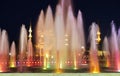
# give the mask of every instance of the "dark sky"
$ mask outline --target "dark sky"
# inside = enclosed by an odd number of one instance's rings
[[[31,21],[34,29],[35,26],[41,9],[43,9],[45,12],[48,5],[51,5],[53,12],[54,13],[55,13],[55,9],[56,5],[58,2],[57,0],[0,0],[0,26],[2,29],[6,29],[8,32],[10,42],[14,40],[17,42],[18,42],[20,30],[21,25],[24,24],[26,25],[27,29],[28,29],[30,22]],[[99,24],[101,29],[102,35],[102,39],[105,35],[109,35],[110,31],[110,23],[113,19],[116,24],[117,28],[120,26],[120,5],[119,1],[115,0],[73,0],[73,7],[75,16],[76,16],[79,9],[82,11],[84,23],[85,33],[87,37],[88,33],[88,29],[91,24],[93,21]]]

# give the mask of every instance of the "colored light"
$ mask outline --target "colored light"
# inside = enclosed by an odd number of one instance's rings
[[[120,72],[120,70],[117,71]]]
[[[77,70],[77,67],[74,67],[74,70]]]
[[[99,69],[97,68],[92,68],[94,69],[90,72],[93,73],[99,73]]]
[[[46,70],[48,68],[43,68],[43,70]]]
[[[16,67],[16,66],[15,62],[10,62],[10,66],[11,68]]]
[[[57,68],[56,73],[62,73],[62,70],[58,69]]]
[[[62,63],[60,63],[60,69],[62,69]]]

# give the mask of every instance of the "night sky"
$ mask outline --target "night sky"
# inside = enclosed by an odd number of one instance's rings
[[[18,44],[19,38],[20,28],[22,24],[25,24],[27,29],[29,28],[30,22],[31,20],[32,26],[33,30],[34,29],[36,25],[39,14],[41,9],[43,9],[45,12],[49,4],[50,5],[51,5],[53,11],[53,15],[55,13],[55,9],[56,5],[58,2],[57,0],[1,0],[0,3],[0,28],[5,29],[8,31],[9,38],[10,44],[14,39]],[[113,19],[115,23],[117,28],[120,26],[120,5],[119,1],[115,0],[73,0],[73,5],[74,15],[76,16],[79,9],[82,11],[83,16],[84,24],[86,38],[87,40],[89,26],[90,26],[92,22],[96,22],[100,26],[102,34],[102,39],[105,35],[109,36],[110,32],[110,23]]]

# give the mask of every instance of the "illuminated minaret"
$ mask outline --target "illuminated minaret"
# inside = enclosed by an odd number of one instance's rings
[[[32,31],[31,24],[29,28],[29,33],[28,38],[31,39],[32,39]]]
[[[31,24],[28,31],[29,31],[28,39],[29,37],[27,45],[27,60],[28,64],[27,62],[26,65],[28,67],[30,67],[34,65],[29,62],[31,62],[33,61],[33,50],[32,37],[32,31]]]
[[[99,26],[98,25],[97,34],[97,39],[96,37],[97,44],[99,44],[101,40],[100,34],[101,35]]]

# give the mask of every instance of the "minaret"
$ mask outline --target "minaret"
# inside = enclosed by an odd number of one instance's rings
[[[34,65],[29,62],[31,62],[33,61],[33,50],[32,37],[32,31],[31,22],[30,25],[28,32],[29,32],[28,38],[27,49],[27,60],[28,64],[27,62],[26,65],[28,67],[30,67]]]
[[[98,25],[97,34],[97,39],[96,37],[97,44],[99,44],[101,40],[100,34],[101,35],[99,26]]]
[[[31,24],[29,28],[29,33],[28,38],[31,39],[32,39],[32,31]]]

